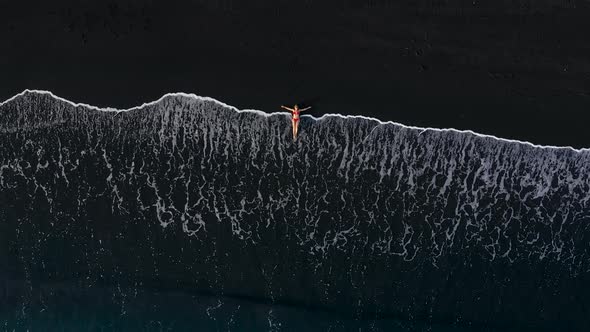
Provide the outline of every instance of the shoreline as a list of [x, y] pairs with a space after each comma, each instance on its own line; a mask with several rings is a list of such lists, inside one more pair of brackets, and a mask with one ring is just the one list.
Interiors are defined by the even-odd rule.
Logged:
[[[12, 97], [0, 102], [0, 107], [10, 102], [22, 97], [28, 93], [34, 94], [47, 95], [59, 101], [64, 102], [74, 107], [83, 107], [89, 109], [98, 111], [119, 113], [139, 110], [160, 103], [168, 97], [182, 97], [205, 101], [210, 101], [237, 112], [250, 112], [267, 117], [275, 115], [280, 115], [289, 116], [289, 112], [274, 112], [268, 113], [262, 110], [250, 109], [241, 109], [214, 98], [206, 96], [200, 96], [193, 93], [177, 92], [167, 93], [155, 100], [149, 102], [145, 102], [140, 105], [124, 109], [119, 109], [111, 107], [100, 107], [81, 102], [75, 102], [59, 96], [50, 91], [46, 90], [26, 89]], [[487, 138], [506, 143], [515, 143], [541, 149], [570, 150], [577, 153], [582, 153], [590, 151], [590, 147], [576, 148], [572, 146], [560, 146], [536, 144], [532, 142], [500, 137], [488, 134], [480, 133], [469, 129], [465, 130], [453, 128], [439, 128], [414, 126], [392, 121], [387, 121], [372, 117], [361, 115], [355, 115], [335, 113], [325, 113], [318, 117], [308, 114], [302, 114], [301, 118], [310, 118], [316, 121], [320, 121], [325, 118], [330, 117], [339, 117], [347, 119], [359, 118], [379, 122], [375, 128], [381, 125], [392, 125], [401, 127], [405, 129], [418, 130], [422, 132], [428, 131], [443, 132], [452, 132], [462, 134], [469, 134], [481, 138]]]

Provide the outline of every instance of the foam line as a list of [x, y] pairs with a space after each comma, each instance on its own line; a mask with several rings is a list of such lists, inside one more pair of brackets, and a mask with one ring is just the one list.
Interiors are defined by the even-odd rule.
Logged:
[[[28, 93], [47, 94], [56, 99], [69, 104], [75, 107], [81, 106], [89, 109], [117, 113], [141, 109], [145, 107], [160, 103], [164, 98], [178, 96], [192, 98], [197, 100], [214, 102], [224, 107], [239, 112], [245, 112], [254, 113], [267, 117], [275, 115], [290, 115], [290, 113], [284, 112], [274, 112], [268, 113], [260, 110], [250, 109], [245, 109], [241, 110], [211, 97], [203, 97], [192, 93], [176, 92], [166, 94], [154, 101], [145, 103], [141, 105], [126, 109], [118, 109], [109, 107], [102, 108], [83, 103], [76, 103], [61, 97], [57, 96], [50, 91], [45, 90], [25, 89], [24, 91], [0, 103], [1, 106]], [[455, 132], [465, 134], [469, 134], [485, 138], [490, 138], [504, 142], [528, 145], [535, 148], [546, 149], [568, 149], [578, 153], [590, 151], [590, 147], [586, 148], [577, 149], [571, 146], [563, 146], [541, 145], [519, 140], [502, 138], [493, 135], [477, 133], [471, 130], [461, 130], [453, 128], [439, 128], [411, 126], [392, 121], [383, 121], [376, 118], [359, 115], [344, 115], [337, 113], [326, 113], [319, 117], [315, 117], [308, 114], [302, 114], [301, 117], [306, 117], [318, 121], [328, 117], [355, 118], [360, 118], [377, 122], [381, 125], [389, 124], [402, 127], [403, 128], [422, 131]]]

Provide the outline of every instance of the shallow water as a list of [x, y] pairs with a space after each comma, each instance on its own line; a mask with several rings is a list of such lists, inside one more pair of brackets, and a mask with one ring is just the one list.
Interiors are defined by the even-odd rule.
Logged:
[[[238, 110], [210, 99], [187, 95], [169, 95], [159, 101], [129, 111], [101, 110], [67, 102], [46, 93], [28, 92], [0, 105], [0, 270], [6, 294], [18, 292], [9, 280], [24, 280], [21, 295], [3, 305], [3, 312], [20, 331], [30, 324], [114, 324], [111, 329], [144, 329], [152, 319], [182, 328], [222, 329], [233, 320], [237, 329], [332, 330], [378, 329], [435, 329], [418, 322], [439, 322], [445, 329], [472, 326], [525, 329], [588, 330], [590, 262], [590, 150], [545, 147], [452, 130], [421, 129], [360, 117], [326, 116], [319, 119], [302, 116], [300, 137], [292, 142], [288, 115]], [[50, 290], [38, 291], [43, 284], [67, 283], [62, 296]], [[118, 288], [143, 290], [139, 295]], [[149, 289], [176, 293], [157, 294]], [[200, 294], [196, 300], [186, 294]]]

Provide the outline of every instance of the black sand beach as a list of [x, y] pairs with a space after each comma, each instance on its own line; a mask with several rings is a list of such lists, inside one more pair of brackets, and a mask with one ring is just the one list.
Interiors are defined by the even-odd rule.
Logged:
[[35, 4], [21, 2], [0, 4], [0, 99], [4, 100], [26, 89], [49, 90], [69, 100], [100, 106], [127, 108], [157, 99], [168, 92], [184, 92], [213, 97], [239, 108], [258, 109], [268, 112], [278, 111], [281, 104], [308, 103], [314, 106], [312, 114], [336, 113], [364, 115], [411, 125], [463, 129], [546, 145], [590, 146], [586, 128], [589, 108], [590, 53], [585, 32], [590, 30], [588, 3], [583, 1], [538, 1], [534, 2], [464, 1], [391, 3], [375, 1], [326, 1], [316, 5], [309, 2], [257, 1], [241, 4], [235, 0], [183, 3], [175, 1], [163, 3], [134, 1], [93, 3], [65, 2]]
[[[590, 148], [587, 126], [590, 107], [590, 8], [587, 1], [418, 1], [393, 3], [384, 1], [247, 1], [218, 0], [188, 3], [143, 1], [0, 2], [0, 326], [7, 330], [280, 331], [589, 331], [590, 267], [590, 151], [556, 147]], [[281, 104], [312, 106], [311, 114], [361, 115], [414, 126], [462, 129], [554, 147], [543, 147], [452, 130], [420, 130], [359, 117], [327, 116], [317, 119], [302, 115], [299, 139], [292, 140], [289, 115], [240, 112], [194, 95], [210, 97], [238, 108], [278, 112]], [[73, 104], [67, 101], [124, 109], [156, 100], [160, 101], [126, 112], [112, 112]]]

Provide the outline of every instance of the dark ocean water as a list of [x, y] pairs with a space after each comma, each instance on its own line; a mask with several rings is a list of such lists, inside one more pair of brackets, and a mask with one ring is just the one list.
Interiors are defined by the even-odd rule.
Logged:
[[276, 304], [251, 299], [189, 294], [181, 291], [169, 292], [152, 292], [134, 288], [105, 288], [94, 285], [88, 288], [77, 286], [72, 283], [45, 285], [32, 292], [22, 289], [18, 296], [9, 297], [8, 307], [15, 310], [3, 310], [0, 316], [2, 330], [64, 331], [385, 331], [404, 332], [419, 331], [446, 332], [507, 331], [506, 329], [496, 329], [478, 325], [453, 322], [436, 323], [394, 318], [360, 318], [310, 307]]
[[168, 95], [157, 101], [129, 111], [101, 110], [70, 103], [46, 93], [26, 92], [0, 105], [0, 317], [6, 330], [244, 330], [299, 331], [304, 330], [445, 331], [540, 330], [583, 331], [588, 329], [590, 282], [590, 151], [536, 146], [458, 131], [409, 128], [368, 118], [327, 115], [318, 119], [302, 116], [299, 140], [292, 141], [289, 114], [238, 110], [210, 99], [180, 94]]

